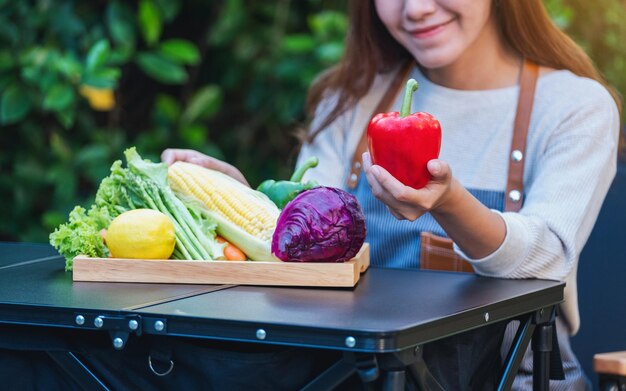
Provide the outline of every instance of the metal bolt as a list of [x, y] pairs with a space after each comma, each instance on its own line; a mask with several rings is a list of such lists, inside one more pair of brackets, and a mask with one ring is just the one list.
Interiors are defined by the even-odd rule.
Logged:
[[361, 163], [358, 161], [357, 160], [354, 164], [354, 168], [358, 170], [359, 169], [361, 168]]
[[490, 317], [488, 312], [487, 311], [484, 315], [484, 319], [486, 323], [487, 322], [489, 321], [489, 317]]
[[99, 316], [100, 317], [95, 318], [94, 322], [94, 326], [98, 328], [101, 328], [103, 325], [103, 318]]
[[520, 162], [523, 158], [523, 153], [519, 150], [513, 150], [511, 154], [511, 159], [516, 162]]
[[266, 338], [267, 334], [265, 330], [263, 329], [259, 329], [256, 331], [256, 335], [257, 339], [262, 340], [264, 340]]
[[164, 330], [165, 325], [162, 321], [158, 320], [154, 323], [154, 329], [159, 332]]
[[138, 326], [138, 322], [137, 321], [133, 319], [128, 322], [128, 326], [130, 330], [137, 330]]
[[124, 342], [123, 341], [120, 337], [117, 337], [113, 339], [113, 345], [115, 349], [120, 350], [124, 346]]
[[345, 345], [350, 348], [351, 348], [355, 347], [356, 343], [356, 339], [354, 337], [350, 336], [347, 336], [345, 340]]
[[84, 316], [80, 315], [77, 315], [75, 319], [75, 323], [78, 325], [83, 325], [85, 323], [85, 319]]
[[356, 181], [358, 177], [357, 178], [357, 174], [353, 173], [350, 176], [350, 180], [354, 182], [355, 181]]

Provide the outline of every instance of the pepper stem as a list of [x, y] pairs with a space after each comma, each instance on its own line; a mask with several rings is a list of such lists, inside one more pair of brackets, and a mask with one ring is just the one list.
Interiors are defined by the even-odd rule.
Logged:
[[290, 181], [295, 182], [300, 182], [302, 179], [306, 171], [310, 168], [315, 167], [318, 165], [319, 159], [315, 156], [311, 156], [299, 167], [294, 172], [290, 179]]
[[402, 104], [400, 112], [399, 117], [405, 117], [411, 114], [410, 112], [411, 108], [412, 96], [414, 92], [418, 90], [418, 82], [414, 79], [410, 79], [407, 81], [405, 93]]

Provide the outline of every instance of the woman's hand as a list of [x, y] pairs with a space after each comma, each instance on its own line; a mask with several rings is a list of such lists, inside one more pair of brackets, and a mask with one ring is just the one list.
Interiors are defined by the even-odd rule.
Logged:
[[424, 188], [417, 190], [404, 185], [393, 177], [388, 171], [378, 165], [372, 165], [369, 153], [363, 153], [363, 163], [367, 179], [374, 195], [385, 204], [393, 215], [398, 219], [414, 221], [428, 211], [449, 236], [464, 252], [469, 257], [478, 259], [489, 255], [500, 246], [506, 236], [506, 227], [504, 221], [500, 215], [490, 210], [467, 191], [457, 180], [453, 178], [448, 164], [441, 160], [432, 160], [428, 162], [427, 166], [432, 178]]
[[363, 156], [363, 164], [367, 180], [375, 197], [385, 203], [390, 211], [397, 219], [414, 221], [425, 213], [433, 211], [443, 207], [451, 197], [453, 178], [448, 164], [441, 160], [430, 160], [427, 166], [432, 178], [424, 188], [417, 190], [401, 183], [382, 167], [372, 164], [370, 153], [365, 152]]
[[161, 155], [161, 160], [169, 165], [170, 165], [177, 161], [182, 161], [198, 165], [218, 171], [230, 176], [244, 184], [249, 186], [248, 182], [240, 171], [235, 167], [227, 163], [194, 150], [186, 149], [165, 149]]

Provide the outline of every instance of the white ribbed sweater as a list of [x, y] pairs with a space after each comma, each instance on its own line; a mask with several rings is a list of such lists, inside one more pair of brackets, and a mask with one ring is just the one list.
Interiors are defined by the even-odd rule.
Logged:
[[[482, 259], [468, 259], [481, 275], [508, 278], [538, 278], [566, 281], [565, 298], [562, 311], [571, 335], [578, 330], [580, 321], [577, 302], [576, 271], [579, 255], [594, 225], [602, 203], [615, 174], [619, 118], [617, 107], [607, 90], [597, 82], [576, 76], [568, 71], [555, 71], [539, 77], [529, 130], [525, 158], [524, 186], [526, 198], [520, 213], [501, 213], [506, 225], [506, 239], [496, 251]], [[411, 76], [419, 82], [419, 90], [414, 96], [412, 111], [428, 111], [441, 122], [443, 136], [440, 158], [449, 163], [456, 178], [468, 188], [504, 191], [506, 186], [509, 152], [518, 93], [518, 86], [491, 90], [471, 91], [450, 89], [429, 82], [416, 66]], [[320, 166], [307, 172], [306, 179], [316, 179], [322, 184], [344, 188], [352, 156], [362, 132], [393, 75], [388, 73], [377, 78], [368, 94], [355, 106], [318, 135], [314, 142], [303, 146], [297, 163], [314, 154], [320, 158]], [[399, 110], [401, 93], [392, 110]], [[327, 109], [327, 105], [321, 104], [318, 114]]]

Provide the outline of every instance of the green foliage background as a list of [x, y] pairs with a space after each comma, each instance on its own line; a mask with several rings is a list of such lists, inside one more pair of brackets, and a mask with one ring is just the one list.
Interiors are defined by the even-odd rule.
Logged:
[[[135, 145], [143, 156], [156, 160], [166, 147], [193, 148], [225, 160], [239, 167], [254, 185], [267, 178], [287, 178], [291, 170], [298, 143], [293, 133], [303, 119], [303, 108], [307, 87], [318, 72], [340, 59], [347, 24], [345, 14], [347, 0], [226, 0], [222, 1], [176, 0], [103, 1], [53, 0], [14, 1], [0, 0], [0, 240], [47, 242], [48, 233], [65, 220], [74, 204], [90, 205], [99, 181], [106, 175], [113, 160], [120, 159], [125, 148]], [[583, 44], [609, 80], [622, 92], [626, 91], [626, 25], [620, 22], [626, 17], [625, 4], [619, 0], [545, 0], [556, 22]], [[113, 90], [116, 103], [111, 111], [95, 111], [80, 93], [82, 85]]]

